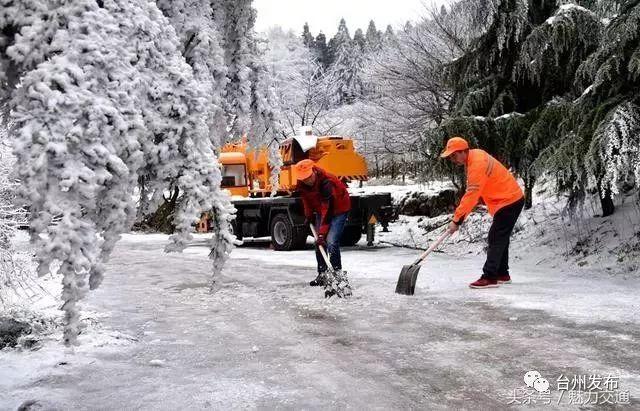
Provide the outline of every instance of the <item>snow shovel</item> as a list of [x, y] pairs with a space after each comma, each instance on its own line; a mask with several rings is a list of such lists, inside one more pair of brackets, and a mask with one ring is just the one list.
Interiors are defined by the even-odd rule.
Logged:
[[[325, 298], [328, 298], [336, 294], [340, 298], [347, 297], [352, 295], [352, 290], [348, 280], [346, 272], [341, 270], [337, 271], [332, 266], [326, 251], [323, 246], [318, 246], [320, 252], [326, 264], [328, 269], [324, 278]], [[318, 240], [317, 233], [313, 224], [310, 224], [311, 231], [316, 241]]]
[[450, 235], [448, 231], [446, 231], [431, 246], [410, 265], [404, 265], [399, 276], [395, 292], [399, 294], [408, 295], [413, 295], [414, 293], [418, 274], [421, 267], [420, 263]]

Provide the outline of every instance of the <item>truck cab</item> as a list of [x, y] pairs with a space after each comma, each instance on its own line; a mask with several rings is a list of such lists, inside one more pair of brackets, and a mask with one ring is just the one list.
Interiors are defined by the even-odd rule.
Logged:
[[222, 176], [221, 187], [230, 191], [231, 195], [234, 196], [249, 197], [249, 192], [246, 155], [244, 153], [236, 152], [228, 152], [226, 153], [221, 153], [219, 160], [221, 164], [221, 172]]

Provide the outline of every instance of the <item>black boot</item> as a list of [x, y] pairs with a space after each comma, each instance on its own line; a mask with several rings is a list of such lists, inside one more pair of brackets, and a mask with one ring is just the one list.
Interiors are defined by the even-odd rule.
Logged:
[[311, 286], [324, 286], [325, 284], [325, 277], [324, 273], [319, 273], [315, 279], [308, 284]]

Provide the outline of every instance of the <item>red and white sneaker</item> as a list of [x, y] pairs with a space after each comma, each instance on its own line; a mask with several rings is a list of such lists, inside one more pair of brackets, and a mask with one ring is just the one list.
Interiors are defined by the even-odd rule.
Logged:
[[512, 282], [510, 276], [511, 275], [499, 275], [497, 278], [498, 285], [499, 284], [511, 284]]
[[499, 286], [498, 281], [495, 279], [485, 278], [481, 278], [476, 281], [470, 284], [469, 285], [470, 288], [478, 289], [491, 288], [498, 288]]

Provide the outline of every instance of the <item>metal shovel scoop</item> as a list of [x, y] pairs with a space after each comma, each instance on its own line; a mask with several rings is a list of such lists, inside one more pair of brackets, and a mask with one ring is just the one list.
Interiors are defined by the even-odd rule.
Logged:
[[[352, 295], [352, 291], [346, 272], [341, 270], [335, 271], [323, 246], [318, 246], [320, 252], [326, 264], [328, 269], [326, 273], [326, 277], [324, 278], [325, 286], [325, 299], [335, 295], [341, 298], [347, 297]], [[310, 228], [313, 235], [316, 240], [318, 239], [317, 233], [313, 224], [310, 224]]]
[[399, 276], [395, 292], [399, 294], [408, 295], [414, 295], [415, 287], [419, 271], [421, 267], [420, 263], [450, 235], [448, 231], [446, 231], [431, 246], [410, 265], [404, 265]]

